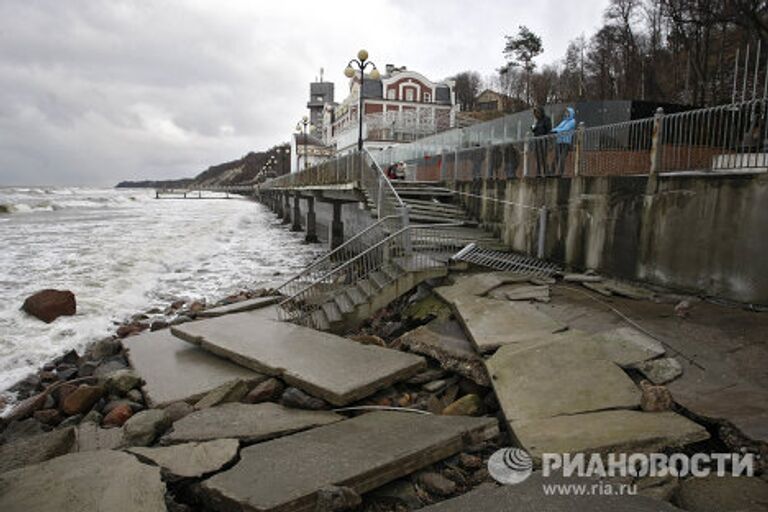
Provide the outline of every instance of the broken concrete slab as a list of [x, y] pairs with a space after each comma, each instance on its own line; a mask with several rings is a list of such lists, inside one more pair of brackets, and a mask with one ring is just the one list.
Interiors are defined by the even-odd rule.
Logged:
[[234, 460], [238, 453], [239, 443], [236, 439], [218, 439], [212, 441], [197, 443], [197, 442], [181, 444], [168, 447], [145, 448], [141, 447], [130, 448], [127, 451], [135, 455], [142, 461], [148, 461], [155, 465], [160, 466], [164, 475], [173, 479], [188, 478], [198, 478], [219, 470]]
[[281, 296], [269, 296], [250, 299], [204, 310], [198, 313], [197, 316], [201, 318], [211, 318], [236, 313], [254, 310], [269, 306], [275, 304], [280, 300]]
[[510, 272], [489, 272], [485, 273], [478, 273], [455, 276], [453, 285], [439, 287], [434, 290], [436, 294], [448, 303], [471, 296], [484, 296], [494, 289], [505, 284], [526, 282], [532, 277]]
[[252, 370], [240, 366], [176, 338], [168, 329], [129, 337], [123, 340], [129, 362], [146, 383], [142, 389], [148, 405], [152, 407], [162, 407], [178, 401], [196, 401], [213, 389], [225, 383], [237, 380], [255, 381], [263, 377]]
[[614, 363], [605, 359], [599, 346], [588, 338], [575, 338], [565, 341], [556, 337], [555, 341], [523, 350], [510, 346], [501, 347], [486, 363], [498, 401], [508, 422], [528, 420], [618, 408], [637, 408], [640, 404], [641, 392], [630, 378]]
[[443, 369], [462, 375], [482, 386], [491, 386], [483, 361], [478, 355], [459, 324], [453, 320], [436, 320], [425, 325], [408, 332], [399, 338], [400, 342], [411, 351], [435, 359]]
[[611, 288], [608, 287], [605, 283], [601, 282], [592, 282], [586, 281], [588, 282], [581, 282], [581, 285], [588, 289], [598, 293], [604, 296], [609, 297], [613, 296], [613, 292]]
[[668, 503], [643, 496], [619, 495], [619, 489], [615, 489], [615, 494], [607, 494], [595, 493], [577, 496], [564, 493], [545, 493], [545, 484], [566, 484], [585, 485], [588, 490], [590, 485], [604, 486], [607, 484], [598, 484], [595, 480], [583, 478], [543, 477], [540, 472], [534, 472], [527, 480], [519, 484], [497, 486], [490, 484], [485, 484], [463, 495], [421, 509], [422, 512], [509, 512], [513, 511], [540, 512], [571, 512], [575, 510], [594, 512], [682, 512]]
[[625, 282], [613, 280], [608, 280], [603, 283], [609, 291], [610, 290], [613, 294], [637, 300], [650, 300], [655, 297], [655, 293], [647, 288], [630, 284]]
[[361, 494], [461, 451], [466, 444], [494, 436], [499, 432], [494, 418], [449, 417], [397, 412], [374, 412], [290, 436], [252, 446], [241, 450], [241, 461], [232, 468], [201, 483], [201, 494], [206, 504], [215, 510], [310, 511], [314, 509], [319, 489], [335, 485], [348, 487]]
[[370, 395], [396, 382], [404, 380], [417, 373], [426, 363], [422, 357], [372, 345], [364, 345], [336, 335], [277, 320], [277, 313], [273, 307], [239, 314], [188, 323], [172, 328], [173, 334], [186, 341], [200, 345], [203, 349], [259, 372], [280, 377], [289, 384], [338, 406], [342, 406]]
[[566, 327], [539, 310], [533, 305], [525, 303], [508, 302], [491, 299], [474, 297], [456, 300], [452, 303], [459, 319], [477, 350], [481, 353], [491, 351], [503, 345], [512, 344], [535, 337], [549, 335]]
[[329, 411], [314, 411], [289, 408], [269, 402], [257, 404], [230, 403], [192, 413], [174, 423], [173, 430], [161, 439], [161, 444], [171, 444], [194, 441], [204, 441], [221, 438], [233, 438], [249, 443], [270, 439], [307, 429], [340, 421], [344, 417]]
[[661, 358], [647, 361], [634, 365], [634, 367], [653, 383], [659, 385], [665, 384], [672, 381], [681, 376], [683, 372], [681, 363], [676, 358]]
[[563, 276], [563, 281], [567, 282], [586, 283], [595, 283], [603, 281], [603, 277], [595, 274], [579, 274], [573, 273], [571, 274], [567, 274]]
[[100, 428], [97, 424], [90, 422], [83, 422], [77, 427], [76, 434], [77, 441], [76, 444], [78, 452], [102, 450], [115, 450], [123, 447], [126, 443], [122, 428]]
[[490, 291], [488, 297], [499, 300], [524, 301], [531, 301], [547, 303], [551, 301], [549, 286], [543, 285], [521, 284], [510, 284], [503, 285]]
[[665, 349], [661, 343], [633, 327], [620, 327], [595, 334], [595, 338], [601, 342], [608, 358], [623, 367], [628, 367], [665, 355]]
[[75, 440], [75, 429], [71, 427], [27, 437], [8, 443], [0, 445], [0, 473], [13, 470], [21, 467], [39, 463], [70, 452], [74, 448]]
[[76, 512], [98, 510], [117, 512], [164, 512], [166, 508], [164, 497], [166, 488], [161, 479], [159, 468], [140, 463], [134, 456], [120, 452], [104, 450], [64, 455], [42, 463], [0, 474], [0, 509], [4, 512]]
[[688, 511], [695, 512], [752, 511], [763, 511], [768, 510], [768, 482], [756, 477], [741, 476], [737, 477], [728, 475], [722, 476], [712, 474], [708, 476], [682, 480], [674, 500], [676, 504]]
[[[224, 403], [240, 401], [250, 390], [250, 384], [242, 380], [234, 380], [221, 385], [209, 392], [194, 404], [195, 409], [202, 409], [215, 406]], [[267, 379], [267, 376], [262, 376], [263, 381]]]
[[679, 447], [709, 439], [709, 434], [705, 428], [678, 414], [671, 412], [650, 413], [628, 410], [613, 410], [562, 416], [526, 421], [516, 421], [511, 424], [511, 429], [523, 448], [536, 460], [540, 460], [541, 453], [570, 453], [581, 452], [598, 453], [640, 451], [651, 452], [669, 448]]

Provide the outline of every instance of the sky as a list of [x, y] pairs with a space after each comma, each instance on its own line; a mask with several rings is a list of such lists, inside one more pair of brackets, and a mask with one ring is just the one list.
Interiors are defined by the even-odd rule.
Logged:
[[340, 102], [349, 90], [342, 70], [361, 47], [367, 49], [371, 60], [382, 69], [387, 64], [404, 65], [436, 81], [468, 69], [487, 77], [503, 64], [504, 34], [513, 34], [524, 24], [543, 38], [544, 52], [536, 61], [541, 65], [561, 60], [569, 41], [583, 33], [589, 36], [600, 26], [608, 0], [488, 0], [462, 1], [440, 0], [293, 1], [219, 0], [0, 0], [0, 186], [39, 185], [62, 186], [111, 186], [124, 179], [163, 179], [191, 177], [210, 166], [288, 141], [297, 122], [306, 112], [309, 85], [324, 67], [326, 79], [336, 83], [336, 100]]

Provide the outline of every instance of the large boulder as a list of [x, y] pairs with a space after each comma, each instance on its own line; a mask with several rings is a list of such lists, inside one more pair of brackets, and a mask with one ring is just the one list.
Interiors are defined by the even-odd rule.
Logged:
[[75, 296], [71, 291], [63, 290], [46, 289], [29, 296], [23, 303], [22, 310], [31, 315], [47, 323], [50, 323], [60, 316], [71, 316], [76, 314], [76, 303]]

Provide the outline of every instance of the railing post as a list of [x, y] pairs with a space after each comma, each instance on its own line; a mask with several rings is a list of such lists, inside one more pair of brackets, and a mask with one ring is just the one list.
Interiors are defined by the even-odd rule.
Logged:
[[650, 164], [649, 175], [656, 177], [659, 171], [661, 166], [662, 142], [662, 133], [664, 112], [662, 107], [659, 107], [654, 116], [654, 120], [652, 136], [652, 142], [650, 156]]
[[379, 176], [378, 183], [377, 200], [376, 198], [377, 204], [377, 213], [378, 219], [381, 219], [384, 214], [383, 209], [384, 195], [386, 184], [385, 180], [388, 179], [384, 176]]
[[538, 228], [537, 253], [537, 258], [542, 259], [545, 257], [545, 244], [546, 240], [547, 220], [547, 206], [542, 206], [539, 210]]
[[410, 256], [413, 252], [412, 248], [411, 231], [409, 228], [410, 221], [409, 218], [409, 208], [407, 205], [399, 208], [400, 212], [404, 238], [403, 242], [405, 255]]
[[529, 158], [528, 158], [530, 146], [530, 133], [526, 133], [525, 139], [523, 145], [523, 176], [528, 178], [529, 174]]
[[583, 155], [582, 153], [584, 149], [583, 146], [585, 131], [585, 122], [580, 122], [576, 131], [575, 138], [574, 168], [574, 176], [579, 176], [580, 174], [581, 163]]

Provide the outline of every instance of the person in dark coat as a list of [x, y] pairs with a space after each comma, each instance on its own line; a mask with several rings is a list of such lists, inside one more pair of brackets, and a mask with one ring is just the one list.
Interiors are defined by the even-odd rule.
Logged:
[[542, 137], [534, 140], [534, 149], [536, 157], [537, 171], [537, 176], [542, 177], [548, 175], [547, 165], [548, 139], [543, 137], [550, 134], [552, 129], [551, 119], [548, 117], [540, 106], [536, 106], [533, 111], [535, 121], [531, 128], [534, 137]]

